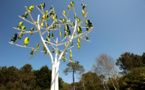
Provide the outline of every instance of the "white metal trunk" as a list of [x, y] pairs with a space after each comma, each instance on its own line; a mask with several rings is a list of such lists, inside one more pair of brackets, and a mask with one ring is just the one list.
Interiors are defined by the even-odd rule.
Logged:
[[59, 65], [57, 64], [53, 64], [52, 66], [52, 70], [51, 83], [51, 90], [59, 90], [59, 82], [58, 84], [59, 80], [58, 82], [59, 78]]

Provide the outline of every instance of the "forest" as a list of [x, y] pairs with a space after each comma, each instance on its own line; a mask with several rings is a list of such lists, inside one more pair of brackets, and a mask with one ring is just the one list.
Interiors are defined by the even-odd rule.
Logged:
[[[75, 82], [70, 84], [62, 80], [64, 79], [59, 77], [59, 89], [62, 90], [111, 90], [145, 90], [145, 52], [141, 55], [137, 55], [129, 52], [125, 52], [116, 60], [112, 59], [112, 57], [107, 55], [108, 54], [102, 54], [98, 57], [96, 57], [95, 63], [90, 70], [85, 72], [84, 68], [79, 62], [73, 63], [69, 63], [68, 62], [67, 67], [64, 71], [63, 70], [64, 74], [73, 73], [74, 77], [78, 74], [80, 75], [79, 80], [79, 82]], [[14, 66], [9, 66], [11, 67], [4, 66], [0, 67], [0, 90], [48, 90], [50, 89], [51, 79], [51, 71], [47, 65], [43, 66], [38, 70], [33, 70], [33, 68], [30, 64], [26, 64], [19, 69]]]

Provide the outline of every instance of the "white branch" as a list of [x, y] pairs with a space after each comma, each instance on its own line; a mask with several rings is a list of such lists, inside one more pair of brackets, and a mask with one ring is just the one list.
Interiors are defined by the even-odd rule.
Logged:
[[65, 44], [69, 42], [68, 41], [66, 42], [57, 44], [56, 46], [60, 46]]
[[74, 15], [76, 15], [74, 7], [73, 8]]
[[[9, 44], [10, 44], [21, 47], [31, 49], [33, 49], [33, 47], [29, 47], [22, 45], [12, 43], [14, 42], [9, 42]], [[35, 48], [34, 47], [34, 49], [35, 49]]]
[[[57, 63], [58, 49], [56, 45], [56, 47], [55, 52], [55, 63]], [[58, 38], [56, 38], [56, 44], [58, 43]]]
[[[45, 52], [43, 51], [37, 51], [39, 50], [36, 50], [40, 48], [29, 47], [17, 44], [12, 43], [14, 42], [10, 42], [8, 43], [19, 47], [31, 49], [34, 49], [35, 52]], [[40, 45], [41, 47], [42, 42]], [[35, 54], [35, 53], [34, 52], [34, 54]]]
[[65, 58], [65, 60], [70, 61], [68, 62], [72, 62], [75, 63], [73, 61]]
[[89, 13], [86, 13], [83, 20], [82, 21], [79, 26], [81, 26], [88, 14]]
[[94, 27], [91, 27], [91, 29], [87, 31], [86, 32], [85, 34], [80, 37], [83, 37], [91, 32]]
[[68, 36], [68, 32], [66, 32], [67, 40], [68, 38], [69, 43], [71, 43], [69, 37]]
[[45, 20], [41, 20], [43, 21], [39, 23], [43, 23], [43, 22], [48, 20], [52, 18], [53, 17], [50, 17]]
[[21, 31], [21, 29], [13, 27], [13, 29]]
[[[17, 32], [19, 33], [26, 34], [37, 33], [39, 31], [33, 31], [33, 32], [25, 30], [24, 32]], [[21, 29], [13, 27], [13, 29], [20, 31], [21, 31]]]
[[31, 22], [24, 18], [20, 16], [18, 16], [18, 17], [31, 24], [33, 25], [35, 24]]
[[78, 37], [81, 39], [88, 42], [92, 42], [81, 37]]
[[38, 31], [32, 31], [34, 32], [29, 31], [26, 31], [22, 32], [17, 32], [23, 34], [27, 34], [38, 33]]
[[51, 35], [52, 40], [56, 43], [57, 43], [52, 37]]
[[67, 16], [68, 17], [70, 11], [69, 9]]
[[[54, 63], [52, 54], [46, 44], [44, 39], [43, 38], [42, 34], [40, 30], [40, 25], [38, 23], [38, 29], [41, 40], [49, 55], [51, 59], [52, 65]], [[38, 15], [37, 21], [39, 21], [40, 15]]]
[[68, 50], [74, 47], [75, 46], [70, 46], [72, 47], [68, 48]]
[[47, 29], [51, 29], [50, 28], [55, 22], [54, 20], [53, 23], [47, 28], [46, 29], [42, 34], [43, 35], [49, 30]]
[[85, 35], [91, 32], [94, 27], [91, 28], [91, 29], [85, 32], [78, 35], [72, 38], [74, 39], [83, 35]]
[[[34, 54], [35, 54], [42, 44], [42, 41], [38, 48], [36, 48], [35, 52], [31, 55], [29, 59], [31, 59]], [[41, 51], [40, 50], [40, 52], [41, 52]]]
[[45, 41], [47, 43], [51, 45], [57, 46], [57, 45], [51, 42]]
[[60, 55], [58, 59], [58, 63], [57, 63], [59, 66], [60, 62], [60, 61], [63, 55], [66, 51], [71, 43], [74, 35], [75, 30], [76, 32], [77, 24], [77, 19], [75, 22], [75, 28], [71, 38], [70, 41], [64, 50]]
[[25, 8], [28, 13], [30, 17], [33, 22], [34, 23], [35, 23], [34, 19], [32, 17], [29, 10], [28, 11], [27, 6], [25, 6]]
[[64, 41], [66, 38], [65, 36], [62, 41], [61, 39], [61, 42], [60, 43]]
[[36, 7], [42, 15], [44, 14], [38, 7], [36, 4]]

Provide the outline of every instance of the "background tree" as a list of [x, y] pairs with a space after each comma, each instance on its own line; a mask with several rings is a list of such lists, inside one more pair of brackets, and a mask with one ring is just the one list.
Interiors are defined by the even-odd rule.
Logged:
[[[13, 28], [21, 32], [15, 33], [12, 37], [11, 42], [8, 43], [21, 47], [32, 49], [31, 54], [30, 52], [31, 56], [29, 59], [37, 52], [41, 45], [43, 45], [43, 51], [39, 51], [42, 52], [46, 55], [49, 55], [51, 60], [52, 67], [51, 84], [51, 90], [58, 90], [59, 88], [59, 83], [58, 85], [59, 77], [59, 65], [62, 58], [65, 63], [65, 60], [72, 62], [72, 53], [71, 49], [73, 46], [73, 40], [77, 38], [78, 38], [77, 46], [80, 51], [81, 41], [82, 40], [84, 40], [90, 42], [88, 37], [87, 34], [91, 32], [93, 28], [93, 26], [90, 20], [85, 20], [86, 26], [82, 26], [83, 23], [88, 13], [86, 11], [87, 6], [85, 4], [81, 3], [82, 7], [82, 22], [81, 20], [77, 15], [74, 8], [75, 4], [73, 1], [71, 1], [67, 8], [68, 9], [67, 14], [65, 10], [64, 10], [62, 14], [63, 14], [64, 18], [57, 19], [58, 16], [56, 14], [53, 6], [51, 7], [49, 13], [47, 9], [45, 12], [45, 3], [41, 4], [38, 6], [35, 7], [40, 11], [40, 12], [42, 15], [38, 14], [37, 20], [34, 20], [31, 14], [34, 8], [34, 5], [31, 5], [28, 9], [25, 5], [26, 12], [22, 16], [18, 16], [25, 21], [33, 25], [31, 29], [30, 27], [30, 31], [27, 31], [26, 28], [25, 23], [24, 25], [23, 21], [19, 22], [19, 23], [16, 29], [15, 27]], [[41, 43], [36, 43], [36, 47], [28, 47], [29, 41], [30, 40], [28, 36], [24, 38], [24, 45], [15, 44], [14, 42], [17, 42], [23, 38], [23, 34], [29, 34], [32, 36], [33, 33], [39, 33], [40, 39], [41, 39]], [[70, 13], [71, 8], [73, 9], [74, 19], [75, 19], [75, 23], [72, 21], [68, 19], [69, 11]], [[65, 56], [65, 55], [70, 48], [70, 59], [66, 59]], [[60, 38], [56, 37], [58, 38], [55, 37], [56, 33], [55, 31], [56, 31], [58, 32], [57, 37], [59, 34]], [[52, 24], [48, 24], [48, 20], [52, 20]], [[27, 20], [28, 14], [31, 20], [32, 21]], [[62, 26], [64, 29], [64, 31], [62, 31]], [[61, 36], [64, 35], [64, 37]], [[82, 30], [85, 29], [87, 30]]]
[[63, 88], [62, 84], [65, 82], [63, 80], [60, 76], [59, 78], [59, 89], [62, 89]]
[[119, 65], [120, 70], [124, 70], [121, 72], [124, 73], [124, 74], [128, 72], [133, 70], [138, 67], [144, 67], [145, 65], [143, 62], [145, 60], [144, 57], [144, 53], [142, 56], [136, 55], [132, 53], [127, 52], [123, 54], [122, 53], [121, 57], [118, 58], [116, 64], [118, 67]]
[[0, 81], [0, 88], [6, 88], [1, 90], [10, 89], [16, 90], [23, 89], [28, 89], [26, 90], [31, 89], [34, 87], [35, 79], [34, 74], [33, 76], [32, 68], [30, 64], [27, 64], [23, 66], [20, 70], [13, 66], [9, 67], [8, 68], [4, 66], [0, 71], [0, 78], [1, 76]]
[[36, 70], [35, 69], [34, 74], [36, 78], [36, 80], [35, 87], [38, 88], [40, 87], [42, 89], [48, 89], [49, 88], [50, 90], [51, 78], [51, 71], [48, 67], [47, 65], [45, 66], [43, 66], [39, 69], [41, 70]]
[[[19, 69], [15, 68], [17, 67], [12, 66], [7, 68], [6, 66], [1, 67], [0, 70], [0, 90], [28, 90], [32, 89], [37, 90], [46, 90], [50, 89], [51, 79], [51, 70], [47, 67], [49, 66], [43, 66], [39, 69], [41, 70], [33, 70], [31, 65], [29, 64], [27, 64], [25, 65]], [[59, 77], [59, 83], [60, 83], [59, 85], [60, 89], [64, 87], [62, 85], [63, 81], [62, 78]]]
[[[7, 89], [12, 89], [12, 88], [15, 88], [15, 82], [17, 82], [18, 81], [18, 74], [19, 72], [17, 68], [13, 66], [7, 68], [6, 66], [4, 66], [0, 69], [0, 76], [1, 78], [0, 78], [0, 88], [1, 90], [5, 90], [7, 88]], [[6, 88], [4, 89], [4, 88]]]
[[83, 83], [85, 83], [83, 75], [85, 71], [85, 69], [81, 69], [83, 70], [79, 71], [79, 75], [78, 79], [79, 79], [81, 84], [83, 88], [83, 90], [85, 90], [85, 84]]
[[70, 84], [63, 82], [62, 84], [62, 88], [59, 90], [71, 90], [71, 88]]
[[[104, 78], [99, 78], [101, 79], [103, 84], [104, 84], [104, 90], [105, 88], [105, 84], [109, 79], [109, 77], [111, 81], [113, 86], [115, 89], [116, 90], [117, 90], [117, 88], [115, 84], [112, 79], [112, 78], [114, 74], [113, 73], [115, 69], [115, 62], [111, 57], [106, 55], [107, 54], [101, 54], [100, 56], [96, 58], [96, 64], [93, 65], [93, 68], [92, 68], [95, 73], [100, 76], [104, 76]], [[106, 89], [108, 87], [107, 85]]]
[[78, 72], [85, 70], [84, 69], [82, 65], [81, 66], [77, 60], [75, 63], [73, 63], [69, 62], [67, 65], [67, 67], [64, 71], [64, 72], [66, 75], [71, 72], [72, 72], [73, 78], [73, 86], [74, 90], [75, 90], [75, 79], [74, 74]]
[[19, 74], [19, 82], [17, 83], [18, 87], [22, 88], [23, 89], [32, 89], [34, 87], [35, 81], [34, 73], [31, 71], [33, 70], [31, 65], [29, 64], [25, 64], [24, 66], [20, 68], [19, 72], [18, 76]]
[[142, 58], [142, 62], [145, 66], [145, 53], [143, 53], [141, 57]]
[[85, 89], [88, 90], [103, 90], [103, 88], [101, 83], [102, 81], [98, 78], [100, 77], [96, 75], [98, 74], [88, 71], [90, 72], [88, 72], [82, 75], [84, 76], [81, 76], [85, 78], [84, 79], [85, 84], [84, 82], [85, 86]]
[[145, 88], [145, 68], [143, 67], [139, 67], [141, 68], [136, 68], [132, 71], [129, 73], [128, 73], [119, 79], [120, 89], [123, 90], [127, 89], [134, 90], [144, 90]]

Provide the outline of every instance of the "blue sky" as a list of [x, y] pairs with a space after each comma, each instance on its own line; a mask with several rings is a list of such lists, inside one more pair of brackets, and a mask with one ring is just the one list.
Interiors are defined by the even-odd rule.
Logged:
[[[72, 49], [73, 53], [73, 59], [76, 60], [80, 61], [80, 64], [84, 66], [86, 72], [90, 70], [94, 62], [95, 58], [99, 56], [100, 54], [105, 53], [110, 56], [116, 60], [119, 56], [125, 52], [131, 52], [135, 54], [142, 55], [142, 54], [145, 50], [145, 1], [143, 0], [73, 0], [76, 4], [75, 8], [78, 15], [81, 19], [81, 11], [82, 9], [80, 4], [83, 2], [88, 5], [87, 6], [87, 10], [88, 14], [87, 19], [89, 19], [92, 21], [94, 28], [92, 32], [88, 35], [90, 39], [93, 42], [89, 43], [82, 40], [80, 52], [77, 50], [77, 46], [76, 46]], [[30, 55], [31, 50], [14, 46], [8, 43], [11, 39], [13, 34], [17, 32], [16, 30], [12, 29], [12, 27], [16, 27], [20, 21], [23, 21], [17, 16], [19, 15], [23, 15], [25, 11], [25, 10], [24, 6], [37, 5], [38, 5], [45, 2], [46, 3], [46, 7], [49, 11], [50, 6], [53, 5], [58, 16], [59, 17], [63, 16], [61, 15], [62, 11], [67, 9], [67, 6], [70, 2], [70, 0], [8, 0], [0, 0], [0, 55], [0, 66], [15, 66], [19, 68], [28, 63], [31, 64], [34, 70], [39, 69], [44, 65], [48, 65], [51, 70], [51, 64], [49, 56], [43, 56], [43, 54], [38, 52], [34, 56], [31, 60], [28, 59]], [[60, 77], [62, 77], [65, 82], [71, 83], [72, 81], [72, 74], [67, 75], [67, 76], [63, 74], [63, 70], [65, 69], [66, 65], [61, 62], [60, 67]], [[32, 38], [30, 37], [32, 43], [27, 46], [33, 46], [32, 44], [37, 41], [38, 40], [39, 42], [38, 34], [32, 36]], [[36, 21], [36, 15], [38, 14], [38, 10], [34, 7], [34, 13], [33, 11], [32, 15]], [[27, 27], [25, 28], [31, 28], [31, 25], [25, 22], [24, 22]], [[72, 21], [74, 17], [70, 16], [70, 17]], [[23, 38], [20, 43], [21, 45], [22, 43], [24, 38]]]

